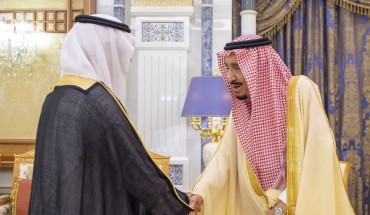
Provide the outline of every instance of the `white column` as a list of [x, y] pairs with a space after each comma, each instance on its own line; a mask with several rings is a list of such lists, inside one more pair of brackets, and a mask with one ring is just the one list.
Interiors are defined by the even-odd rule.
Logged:
[[249, 34], [256, 34], [256, 20], [257, 12], [253, 10], [244, 10], [240, 13], [241, 17], [241, 33], [242, 35]]
[[132, 86], [136, 87], [137, 93], [137, 127], [143, 141], [147, 148], [152, 151], [162, 155], [171, 156], [170, 163], [170, 177], [175, 186], [182, 190], [186, 191], [190, 190], [189, 177], [189, 160], [187, 154], [187, 128], [186, 119], [180, 116], [186, 96], [187, 88], [188, 58], [190, 31], [189, 20], [193, 13], [193, 6], [164, 7], [142, 6], [135, 6], [130, 8], [131, 14], [131, 27], [136, 38], [137, 60], [136, 65], [137, 71], [130, 71], [138, 74], [135, 83], [128, 83]]
[[241, 33], [242, 35], [249, 34], [256, 34], [256, 19], [257, 13], [255, 10], [256, 1], [254, 0], [241, 0], [242, 6], [242, 11], [240, 12], [241, 18]]

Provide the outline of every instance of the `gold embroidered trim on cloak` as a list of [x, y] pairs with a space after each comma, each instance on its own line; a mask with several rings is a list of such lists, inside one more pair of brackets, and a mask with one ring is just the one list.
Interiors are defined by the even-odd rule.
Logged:
[[143, 142], [140, 136], [129, 117], [127, 113], [120, 102], [111, 90], [105, 85], [103, 83], [96, 80], [83, 77], [74, 75], [64, 75], [61, 80], [59, 80], [55, 86], [59, 86], [72, 85], [77, 86], [85, 90], [86, 90], [91, 87], [94, 83], [99, 82], [104, 89], [112, 96], [119, 107], [120, 109], [128, 120], [132, 127], [136, 133], [142, 145], [148, 154], [154, 165], [156, 165], [160, 171], [162, 171], [163, 174], [171, 184], [174, 192], [179, 200], [189, 207], [191, 209], [190, 205], [183, 201], [178, 195], [175, 188], [171, 182], [171, 181], [168, 176], [164, 173], [162, 169], [158, 167], [158, 166], [151, 156], [150, 156], [149, 152], [143, 143]]
[[360, 3], [356, 3], [348, 0], [329, 0], [329, 2], [335, 5], [337, 5], [351, 12], [358, 14], [369, 16], [370, 14], [370, 6], [365, 5]]
[[[86, 90], [91, 87], [94, 83], [99, 82], [96, 80], [87, 78], [75, 75], [65, 75], [56, 83], [55, 87], [56, 86], [74, 85], [79, 87], [82, 89]], [[54, 89], [53, 87], [52, 90]]]
[[[295, 13], [296, 10], [300, 5], [302, 1], [303, 0], [292, 0], [291, 4], [290, 2], [291, 7], [287, 11], [284, 16], [283, 16], [279, 18], [278, 19], [275, 24], [262, 31], [258, 31], [257, 33], [263, 37], [266, 37], [271, 38], [284, 27], [287, 22], [291, 20], [291, 16]], [[258, 25], [258, 21], [260, 20], [257, 20], [257, 27]]]
[[170, 183], [174, 192], [179, 200], [188, 207], [188, 208], [193, 210], [193, 208], [191, 208], [189, 204], [188, 204], [179, 197], [174, 186], [173, 185], [170, 178], [164, 173], [162, 169], [158, 167], [158, 166], [151, 156], [149, 155], [149, 151], [144, 144], [144, 143], [141, 138], [134, 125], [129, 117], [127, 113], [120, 102], [111, 90], [105, 85], [101, 82], [99, 82], [105, 89], [114, 99], [121, 110], [122, 111], [137, 135], [140, 141], [140, 142], [149, 156], [149, 157], [152, 161], [154, 165], [156, 165], [159, 170], [160, 170]]
[[299, 153], [300, 130], [294, 128], [297, 128], [299, 122], [297, 118], [295, 113], [299, 107], [296, 107], [295, 101], [296, 93], [296, 86], [300, 76], [293, 76], [289, 81], [288, 85], [287, 96], [287, 215], [294, 215], [298, 193], [299, 175]]
[[248, 161], [246, 161], [247, 173], [248, 171], [249, 178], [253, 188], [255, 192], [258, 196], [263, 196], [267, 206], [269, 205], [268, 202], [268, 198], [265, 194], [259, 181], [255, 173], [250, 165]]

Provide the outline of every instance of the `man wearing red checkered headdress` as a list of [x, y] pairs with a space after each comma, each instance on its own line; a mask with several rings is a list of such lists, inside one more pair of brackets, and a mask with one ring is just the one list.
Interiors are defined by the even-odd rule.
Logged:
[[218, 62], [220, 70], [233, 99], [232, 113], [224, 136], [214, 156], [194, 186], [190, 200], [192, 206], [200, 213], [211, 215], [274, 214], [323, 214], [342, 215], [354, 214], [344, 186], [336, 153], [334, 137], [323, 109], [319, 92], [317, 87], [311, 80], [304, 76], [292, 77], [289, 69], [270, 45], [271, 41], [256, 35], [244, 35], [227, 44], [224, 51], [218, 53]]

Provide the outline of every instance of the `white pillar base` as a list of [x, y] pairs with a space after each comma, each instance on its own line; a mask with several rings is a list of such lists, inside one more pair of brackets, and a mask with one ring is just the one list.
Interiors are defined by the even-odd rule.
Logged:
[[245, 10], [240, 13], [241, 17], [241, 33], [242, 35], [249, 34], [256, 34], [256, 20], [257, 12], [253, 10]]

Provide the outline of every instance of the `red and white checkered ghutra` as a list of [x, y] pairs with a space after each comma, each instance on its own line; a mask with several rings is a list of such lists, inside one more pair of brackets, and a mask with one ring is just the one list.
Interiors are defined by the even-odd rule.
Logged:
[[[237, 134], [249, 162], [257, 176], [264, 191], [270, 188], [283, 190], [286, 185], [285, 172], [286, 174], [286, 154], [285, 150], [286, 144], [286, 116], [287, 94], [287, 85], [288, 81], [291, 77], [290, 71], [273, 48], [269, 45], [263, 46], [225, 51], [217, 53], [219, 69], [232, 96], [233, 104], [232, 111], [232, 115]], [[250, 93], [250, 100], [239, 100], [235, 97], [235, 93], [227, 79], [227, 70], [225, 66], [225, 59], [231, 52], [235, 53], [241, 71], [247, 83]], [[255, 35], [242, 35], [232, 41], [243, 41], [257, 39], [262, 37]]]

